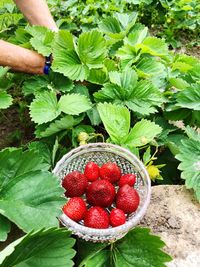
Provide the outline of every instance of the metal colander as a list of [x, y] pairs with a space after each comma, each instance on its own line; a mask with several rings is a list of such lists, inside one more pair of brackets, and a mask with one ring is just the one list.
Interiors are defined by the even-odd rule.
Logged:
[[69, 229], [75, 234], [83, 239], [88, 240], [95, 242], [100, 242], [113, 241], [122, 237], [132, 228], [139, 222], [145, 213], [149, 203], [150, 199], [150, 192], [151, 190], [150, 179], [146, 170], [142, 162], [138, 160], [136, 156], [134, 155], [128, 150], [116, 145], [105, 143], [91, 143], [93, 144], [84, 145], [72, 150], [68, 153], [57, 163], [53, 172], [61, 181], [65, 175], [75, 170], [83, 172], [85, 167], [88, 162], [92, 161], [96, 162], [100, 167], [105, 163], [110, 162], [114, 162], [121, 168], [122, 174], [135, 173], [137, 178], [136, 183], [134, 187], [138, 192], [140, 197], [140, 203], [138, 209], [133, 213], [129, 215], [125, 224], [117, 227], [111, 227], [107, 229], [95, 229], [84, 226], [83, 222], [77, 223], [69, 218], [63, 213], [60, 218], [61, 223]]

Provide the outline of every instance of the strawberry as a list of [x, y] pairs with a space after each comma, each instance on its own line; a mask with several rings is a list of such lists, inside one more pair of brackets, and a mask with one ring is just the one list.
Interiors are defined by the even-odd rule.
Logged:
[[103, 208], [99, 207], [92, 207], [86, 212], [84, 220], [84, 225], [88, 227], [100, 229], [104, 229], [109, 227], [109, 216], [108, 214]]
[[71, 219], [77, 222], [83, 219], [87, 210], [86, 205], [83, 199], [79, 197], [73, 197], [65, 204], [63, 208], [63, 212]]
[[91, 182], [97, 180], [99, 177], [99, 166], [94, 162], [88, 162], [85, 167], [84, 174], [86, 176], [87, 180]]
[[140, 199], [139, 195], [135, 189], [130, 186], [126, 184], [122, 186], [117, 193], [116, 198], [116, 207], [122, 210], [126, 213], [128, 214], [134, 212], [138, 207], [140, 200]]
[[73, 197], [80, 196], [84, 194], [88, 185], [87, 178], [81, 173], [77, 171], [73, 171], [65, 176], [62, 182], [62, 186], [66, 189], [65, 195], [68, 197]]
[[126, 217], [125, 213], [121, 210], [117, 208], [114, 208], [110, 213], [110, 225], [114, 227], [115, 227], [119, 226], [125, 223], [126, 221]]
[[88, 203], [94, 206], [108, 207], [109, 206], [112, 204], [115, 197], [115, 189], [113, 185], [108, 181], [106, 180], [96, 180], [88, 186], [86, 194], [86, 196]]
[[126, 174], [122, 176], [121, 177], [119, 183], [118, 182], [119, 187], [121, 187], [126, 184], [127, 184], [131, 186], [133, 186], [135, 184], [136, 180], [136, 175], [134, 174]]
[[100, 169], [100, 175], [101, 179], [107, 180], [112, 183], [114, 183], [118, 181], [120, 179], [121, 175], [121, 171], [119, 167], [118, 168], [117, 164], [110, 162], [103, 164], [101, 168]]

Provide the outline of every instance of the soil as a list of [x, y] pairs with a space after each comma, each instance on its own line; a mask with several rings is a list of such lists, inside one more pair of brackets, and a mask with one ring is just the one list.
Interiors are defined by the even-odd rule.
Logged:
[[0, 242], [0, 252], [5, 248], [11, 243], [25, 235], [25, 233], [16, 226], [17, 225], [12, 224], [11, 231], [8, 235], [8, 237], [6, 241], [4, 242]]
[[166, 244], [165, 250], [175, 259], [166, 266], [173, 267], [200, 267], [200, 230], [199, 226], [200, 210], [200, 204], [195, 200], [193, 191], [186, 190], [185, 186], [175, 185], [163, 185], [161, 186], [156, 186], [152, 187], [152, 193], [151, 202], [147, 213], [141, 223], [142, 226], [147, 226], [151, 228], [153, 233], [159, 235]]
[[10, 147], [15, 146], [17, 147], [25, 144], [30, 141], [34, 139], [33, 131], [34, 131], [32, 124], [30, 124], [30, 119], [27, 111], [20, 117], [18, 108], [15, 106], [10, 106], [12, 107], [3, 111], [1, 109], [0, 114], [0, 150], [6, 147]]

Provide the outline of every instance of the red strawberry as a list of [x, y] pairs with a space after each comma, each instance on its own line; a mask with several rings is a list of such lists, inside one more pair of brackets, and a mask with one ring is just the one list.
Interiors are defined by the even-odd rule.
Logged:
[[129, 214], [130, 213], [135, 212], [138, 207], [140, 200], [140, 199], [139, 195], [135, 189], [126, 184], [121, 187], [117, 193], [116, 200], [116, 207], [124, 211], [124, 212]]
[[73, 171], [65, 176], [62, 182], [62, 186], [66, 189], [65, 195], [68, 197], [71, 197], [80, 196], [84, 194], [88, 185], [87, 178], [81, 173], [77, 171]]
[[121, 171], [119, 167], [114, 163], [109, 162], [104, 164], [103, 164], [101, 168], [100, 169], [100, 175], [101, 179], [107, 180], [112, 183], [114, 183], [118, 181], [120, 179], [121, 175]]
[[85, 167], [84, 174], [88, 180], [89, 181], [91, 182], [97, 180], [99, 177], [99, 166], [94, 162], [88, 162]]
[[121, 210], [117, 208], [114, 208], [110, 213], [110, 224], [114, 227], [120, 226], [121, 225], [125, 223], [126, 221], [126, 217], [125, 213]]
[[108, 207], [109, 206], [112, 204], [115, 197], [115, 189], [113, 185], [109, 182], [106, 180], [96, 180], [88, 186], [86, 194], [86, 196], [88, 203], [94, 206]]
[[84, 220], [84, 225], [88, 227], [100, 229], [104, 229], [109, 227], [109, 216], [108, 214], [103, 208], [99, 207], [92, 207], [86, 212]]
[[135, 184], [136, 180], [136, 175], [134, 174], [126, 174], [122, 176], [121, 177], [119, 183], [118, 182], [119, 187], [121, 187], [126, 184], [127, 184], [131, 186], [133, 186]]
[[86, 205], [83, 199], [79, 197], [73, 197], [64, 205], [63, 210], [63, 211], [68, 217], [77, 222], [83, 219], [87, 210]]

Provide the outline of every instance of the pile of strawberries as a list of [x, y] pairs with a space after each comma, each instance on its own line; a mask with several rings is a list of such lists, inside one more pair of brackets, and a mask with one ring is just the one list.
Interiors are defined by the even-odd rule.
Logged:
[[[68, 217], [77, 222], [83, 220], [85, 226], [93, 228], [104, 229], [110, 226], [115, 227], [125, 223], [127, 214], [134, 212], [138, 207], [140, 200], [138, 192], [133, 188], [136, 181], [136, 174], [128, 174], [122, 175], [121, 170], [115, 163], [107, 162], [100, 167], [94, 162], [88, 162], [86, 165], [83, 173], [76, 171], [71, 172], [64, 177], [62, 181], [62, 186], [66, 189], [65, 196], [71, 199], [63, 206], [63, 211]], [[86, 201], [81, 197], [83, 194]], [[90, 209], [86, 209], [88, 205]]]

